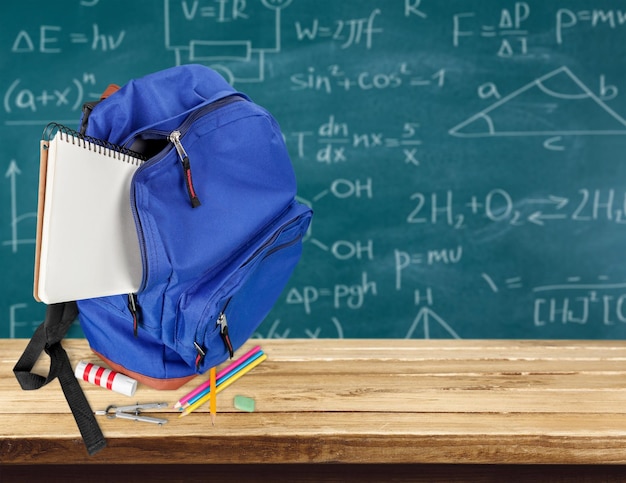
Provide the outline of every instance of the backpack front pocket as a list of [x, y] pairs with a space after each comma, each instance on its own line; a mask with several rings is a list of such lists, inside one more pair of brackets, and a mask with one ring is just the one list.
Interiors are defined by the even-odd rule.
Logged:
[[181, 296], [178, 303], [176, 319], [176, 348], [196, 371], [201, 373], [225, 360], [250, 337], [271, 309], [285, 286], [300, 257], [302, 248], [302, 238], [310, 222], [311, 210], [295, 202], [279, 220], [271, 225], [255, 243], [249, 245], [220, 270], [210, 272]]

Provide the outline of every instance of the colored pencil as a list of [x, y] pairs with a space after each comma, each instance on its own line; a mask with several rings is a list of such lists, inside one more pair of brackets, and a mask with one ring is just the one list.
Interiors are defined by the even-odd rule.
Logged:
[[[216, 390], [216, 394], [220, 392], [233, 383], [241, 377], [267, 359], [267, 355], [263, 354], [262, 356], [258, 358], [253, 362], [240, 371], [235, 374], [231, 377], [223, 382]], [[194, 411], [209, 400], [211, 395], [207, 394], [202, 398], [195, 403], [191, 405], [183, 412], [179, 416], [179, 418], [187, 415]]]
[[[225, 375], [244, 362], [257, 352], [261, 350], [261, 347], [257, 345], [252, 349], [242, 356], [217, 373], [216, 377], [218, 380]], [[205, 382], [187, 394], [177, 402], [174, 406], [174, 408], [179, 408], [192, 398], [201, 392], [210, 387], [210, 379]]]
[[216, 371], [214, 366], [210, 370], [210, 415], [213, 426], [215, 426], [216, 414]]
[[[252, 363], [265, 353], [261, 350], [254, 353], [250, 357], [227, 373], [218, 378], [216, 382], [217, 389], [227, 380]], [[207, 387], [202, 391], [197, 394], [191, 398], [179, 408], [181, 411], [193, 404], [206, 395], [210, 394], [210, 387]]]

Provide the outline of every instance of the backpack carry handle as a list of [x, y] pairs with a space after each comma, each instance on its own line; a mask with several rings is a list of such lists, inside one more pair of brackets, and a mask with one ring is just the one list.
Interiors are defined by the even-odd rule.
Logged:
[[[36, 390], [46, 385], [57, 377], [64, 393], [82, 436], [89, 454], [93, 455], [106, 446], [106, 441], [95, 418], [94, 414], [75, 376], [66, 352], [60, 342], [79, 313], [75, 301], [48, 305], [45, 319], [36, 330], [20, 358], [12, 370], [23, 390]], [[44, 350], [50, 357], [50, 366], [48, 375], [44, 377], [31, 371]]]

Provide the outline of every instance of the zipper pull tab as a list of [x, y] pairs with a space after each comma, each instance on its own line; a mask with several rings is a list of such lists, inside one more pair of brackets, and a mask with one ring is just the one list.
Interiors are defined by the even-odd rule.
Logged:
[[132, 316], [133, 320], [133, 329], [134, 337], [137, 338], [138, 334], [138, 307], [137, 302], [136, 295], [132, 293], [128, 293], [128, 307]]
[[226, 316], [223, 311], [218, 318], [217, 323], [220, 327], [220, 335], [229, 353], [230, 358], [232, 359], [234, 355], [234, 351], [230, 337], [228, 331], [228, 325]]
[[193, 184], [189, 158], [180, 140], [181, 135], [180, 131], [173, 131], [169, 136], [169, 141], [173, 143], [176, 149], [182, 164], [184, 177], [190, 201], [193, 208], [200, 206], [200, 201], [196, 194]]
[[193, 344], [197, 352], [197, 355], [195, 361], [196, 370], [199, 370], [199, 368], [206, 355], [206, 352], [195, 340]]

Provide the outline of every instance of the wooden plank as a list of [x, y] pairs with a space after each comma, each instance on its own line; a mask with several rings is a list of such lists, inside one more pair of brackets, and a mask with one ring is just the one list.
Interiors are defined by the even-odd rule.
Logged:
[[[88, 457], [76, 431], [67, 431], [74, 425], [70, 415], [61, 415], [51, 418], [45, 426], [20, 437], [4, 438], [0, 441], [0, 462], [29, 463], [53, 463], [59, 461], [59, 454], [75, 463], [132, 462], [139, 464], [160, 461], [176, 461], [180, 463], [266, 463], [449, 463], [462, 462], [501, 464], [544, 464], [557, 462], [563, 464], [626, 464], [626, 417], [620, 414], [583, 416], [574, 414], [557, 417], [553, 415], [512, 415], [481, 414], [470, 418], [452, 414], [327, 413], [312, 415], [304, 413], [245, 414], [219, 414], [219, 425], [211, 426], [207, 415], [193, 415], [177, 425], [159, 427], [110, 420], [101, 425], [109, 443], [107, 449], [92, 457]], [[11, 422], [9, 416], [1, 415], [0, 425], [17, 424], [34, 426], [26, 414]], [[132, 424], [132, 432], [122, 425]]]
[[[219, 413], [232, 412], [234, 394], [248, 395], [255, 398], [257, 411], [282, 413], [289, 412], [368, 412], [381, 406], [387, 413], [398, 412], [459, 413], [464, 414], [481, 413], [486, 411], [504, 413], [518, 412], [531, 413], [572, 413], [589, 414], [614, 413], [616, 409], [626, 407], [626, 392], [612, 393], [598, 390], [578, 391], [555, 391], [548, 393], [540, 391], [434, 391], [430, 390], [407, 392], [399, 390], [392, 384], [348, 389], [342, 384], [340, 388], [322, 386], [316, 387], [306, 384], [298, 384], [280, 391], [262, 388], [263, 380], [257, 379], [245, 384], [239, 384], [237, 390], [222, 393], [218, 398]], [[40, 392], [36, 401], [22, 395], [9, 403], [6, 396], [1, 397], [6, 406], [0, 414], [65, 414], [68, 410], [65, 400], [51, 387], [48, 392]], [[126, 399], [122, 396], [87, 393], [93, 410], [103, 410], [111, 404], [126, 405], [138, 402], [165, 402], [172, 405], [176, 399], [145, 391], [132, 400]], [[196, 411], [206, 411], [208, 407], [204, 406]], [[0, 437], [5, 434], [3, 428], [0, 432]]]
[[[282, 412], [293, 411], [371, 411], [373, 407], [381, 407], [390, 412], [418, 411], [425, 412], [555, 412], [610, 413], [626, 405], [626, 390], [625, 377], [618, 375], [598, 376], [593, 374], [545, 375], [540, 374], [472, 375], [454, 374], [445, 376], [393, 374], [389, 373], [381, 377], [348, 372], [344, 374], [325, 374], [319, 367], [319, 362], [311, 362], [312, 369], [309, 373], [306, 368], [309, 364], [302, 363], [296, 372], [289, 363], [289, 370], [282, 370], [286, 363], [266, 361], [234, 386], [220, 394], [219, 401], [222, 408], [232, 408], [232, 396], [237, 393], [255, 395], [258, 410]], [[9, 414], [38, 412], [59, 413], [67, 412], [67, 405], [56, 381], [34, 393], [20, 390], [15, 380], [2, 379], [0, 383], [0, 413]], [[94, 409], [103, 409], [111, 404], [128, 404], [127, 398], [84, 382], [80, 382]], [[178, 391], [158, 391], [144, 387], [136, 394], [144, 401], [162, 401], [172, 404], [196, 384], [191, 384]]]

